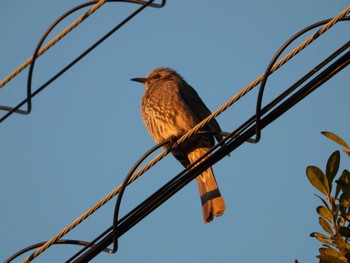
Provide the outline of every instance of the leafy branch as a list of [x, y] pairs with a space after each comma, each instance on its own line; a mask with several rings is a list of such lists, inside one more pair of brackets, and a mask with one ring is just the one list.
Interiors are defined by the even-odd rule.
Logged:
[[[335, 181], [336, 185], [335, 191], [332, 187], [334, 180], [338, 172], [340, 164], [340, 151], [336, 151], [332, 153], [327, 162], [325, 172], [315, 166], [308, 166], [306, 169], [306, 175], [310, 182], [324, 197], [316, 195], [321, 201], [323, 205], [318, 206], [316, 210], [319, 216], [319, 223], [326, 234], [315, 232], [310, 234], [322, 243], [322, 247], [319, 249], [320, 255], [317, 256], [321, 263], [345, 263], [350, 262], [350, 246], [349, 242], [350, 234], [350, 173], [348, 170], [344, 170], [341, 174], [338, 180]], [[321, 133], [345, 148], [344, 151], [348, 157], [350, 155], [350, 148], [345, 141], [336, 135], [329, 132], [323, 132]]]

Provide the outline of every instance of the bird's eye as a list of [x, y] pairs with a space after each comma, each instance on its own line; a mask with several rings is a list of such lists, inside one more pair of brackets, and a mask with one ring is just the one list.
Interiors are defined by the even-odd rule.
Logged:
[[154, 77], [156, 79], [158, 79], [162, 76], [160, 74], [156, 74]]

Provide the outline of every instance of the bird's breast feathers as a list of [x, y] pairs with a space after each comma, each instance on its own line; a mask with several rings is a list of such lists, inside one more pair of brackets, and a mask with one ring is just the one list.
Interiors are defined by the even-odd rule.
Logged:
[[174, 136], [178, 136], [183, 134], [192, 128], [198, 123], [193, 116], [184, 102], [178, 95], [178, 93], [170, 92], [166, 92], [167, 97], [164, 99], [159, 99], [166, 94], [154, 94], [146, 92], [142, 99], [142, 115], [145, 125], [152, 136], [158, 143]]

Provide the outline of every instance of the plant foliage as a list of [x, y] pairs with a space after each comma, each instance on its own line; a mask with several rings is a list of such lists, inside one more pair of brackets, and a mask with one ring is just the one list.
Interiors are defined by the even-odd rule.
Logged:
[[[322, 247], [320, 248], [318, 257], [320, 263], [346, 263], [350, 262], [350, 177], [350, 173], [347, 169], [342, 172], [337, 180], [335, 180], [339, 171], [340, 159], [340, 151], [335, 151], [330, 156], [327, 162], [325, 172], [315, 166], [308, 166], [306, 169], [306, 174], [309, 181], [324, 197], [316, 195], [322, 201], [322, 205], [318, 206], [316, 210], [319, 216], [319, 223], [324, 233], [313, 232], [310, 236], [315, 238], [322, 243]], [[335, 134], [328, 132], [321, 133], [345, 148], [344, 151], [349, 157], [350, 149], [347, 143]], [[335, 189], [332, 189], [333, 184], [336, 185]]]

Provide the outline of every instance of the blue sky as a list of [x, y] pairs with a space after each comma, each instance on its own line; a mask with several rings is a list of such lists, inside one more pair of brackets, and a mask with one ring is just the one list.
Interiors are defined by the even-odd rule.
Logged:
[[[45, 90], [33, 99], [33, 111], [29, 116], [13, 115], [1, 124], [1, 146], [0, 223], [0, 262], [17, 251], [34, 243], [49, 239], [121, 183], [126, 174], [137, 159], [154, 144], [143, 125], [140, 112], [140, 102], [144, 86], [128, 81], [134, 77], [142, 77], [155, 67], [166, 66], [174, 68], [194, 87], [211, 110], [216, 109], [261, 74], [278, 48], [296, 32], [312, 23], [335, 16], [349, 5], [347, 1], [310, 0], [306, 1], [198, 1], [169, 1], [163, 9], [147, 9], [111, 37]], [[224, 216], [207, 225], [203, 224], [197, 185], [192, 182], [120, 239], [119, 250], [115, 255], [100, 254], [93, 262], [287, 262], [315, 262], [319, 243], [308, 236], [310, 232], [321, 231], [315, 209], [319, 202], [313, 194], [317, 192], [306, 179], [305, 167], [312, 164], [324, 168], [327, 158], [338, 147], [319, 133], [324, 130], [335, 132], [349, 142], [350, 127], [346, 118], [350, 110], [349, 97], [349, 68], [347, 68], [262, 131], [261, 143], [254, 145], [246, 143], [213, 167], [227, 206]], [[2, 37], [0, 44], [0, 79], [4, 77], [31, 55], [42, 34], [53, 21], [81, 1], [18, 1], [5, 1], [0, 11], [0, 30]], [[39, 86], [135, 9], [137, 5], [109, 2], [37, 61], [33, 81], [34, 88]], [[264, 98], [264, 103], [268, 102], [348, 40], [348, 21], [337, 25], [270, 78]], [[181, 165], [170, 155], [127, 189], [122, 206], [123, 215], [182, 170]], [[114, 199], [65, 237], [70, 239], [91, 240], [112, 224]], [[254, 113], [257, 93], [255, 89], [217, 119], [224, 131], [232, 131]], [[0, 90], [0, 105], [13, 106], [25, 97], [26, 70]], [[38, 257], [34, 262], [62, 262], [75, 252], [77, 247], [55, 246]], [[76, 18], [80, 13], [68, 18], [50, 35], [50, 39]], [[349, 161], [342, 155], [342, 169], [349, 168]]]

